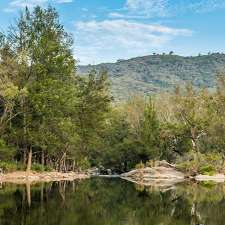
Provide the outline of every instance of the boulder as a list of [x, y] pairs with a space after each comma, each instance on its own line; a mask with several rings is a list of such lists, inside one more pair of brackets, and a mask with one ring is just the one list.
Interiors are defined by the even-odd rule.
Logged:
[[175, 179], [173, 178], [180, 179], [184, 179], [184, 174], [180, 172], [173, 168], [171, 168], [160, 166], [156, 166], [158, 167], [147, 167], [143, 169], [139, 169], [133, 170], [127, 173], [122, 174], [122, 177], [131, 177], [138, 180], [147, 179]]
[[161, 183], [164, 185], [169, 183], [170, 184], [174, 184], [182, 181], [185, 179], [185, 175], [181, 172], [177, 170], [176, 170], [175, 166], [170, 164], [165, 161], [160, 161], [162, 162], [157, 162], [155, 167], [146, 167], [142, 169], [136, 169], [126, 173], [122, 174], [121, 177], [130, 181], [132, 181], [136, 183], [147, 185], [152, 185]]
[[176, 168], [175, 164], [171, 164], [164, 160], [162, 161], [156, 161], [155, 164], [156, 167], [161, 167], [172, 168]]

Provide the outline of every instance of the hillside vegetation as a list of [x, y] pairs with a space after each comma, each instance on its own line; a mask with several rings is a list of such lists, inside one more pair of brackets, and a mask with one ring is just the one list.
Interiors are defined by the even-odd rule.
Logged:
[[101, 69], [107, 70], [112, 83], [112, 93], [116, 100], [121, 100], [125, 99], [132, 94], [148, 94], [157, 93], [161, 91], [174, 90], [175, 85], [183, 85], [189, 81], [193, 82], [194, 87], [206, 87], [210, 89], [214, 88], [216, 84], [216, 76], [220, 71], [224, 70], [225, 64], [225, 54], [213, 53], [213, 54], [194, 56], [196, 57], [184, 57], [170, 54], [156, 55], [152, 55], [125, 60], [119, 60], [115, 63], [106, 63], [97, 65], [79, 66], [78, 71], [79, 74], [87, 74], [90, 70], [94, 69], [98, 71], [103, 70]]

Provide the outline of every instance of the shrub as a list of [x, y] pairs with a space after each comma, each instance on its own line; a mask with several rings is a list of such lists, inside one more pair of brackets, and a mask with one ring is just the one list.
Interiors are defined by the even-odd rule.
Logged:
[[198, 153], [198, 154], [194, 152], [190, 152], [187, 154], [177, 162], [176, 167], [181, 170], [185, 172], [190, 172], [199, 173], [205, 175], [212, 175], [216, 173], [216, 172], [220, 172], [222, 165], [223, 160], [221, 155], [217, 153], [210, 153], [204, 154]]
[[8, 173], [9, 172], [13, 172], [17, 170], [17, 164], [15, 163], [9, 162], [5, 162], [1, 161], [0, 164], [0, 168], [4, 171], [2, 172]]
[[155, 161], [154, 160], [150, 160], [146, 162], [146, 166], [149, 167], [154, 167], [155, 165]]
[[198, 168], [197, 167], [199, 166], [197, 166], [195, 161], [193, 160], [189, 160], [191, 161], [181, 162], [180, 162], [176, 164], [176, 168], [184, 172], [192, 172], [196, 173], [198, 172]]
[[90, 161], [86, 158], [85, 158], [83, 159], [82, 159], [78, 161], [77, 162], [77, 168], [82, 169], [80, 170], [85, 170], [91, 167]]
[[202, 166], [199, 170], [200, 173], [204, 175], [208, 175], [212, 176], [215, 172], [215, 168], [211, 165], [206, 165]]
[[42, 165], [38, 163], [33, 163], [32, 166], [32, 170], [35, 171], [39, 172], [44, 171], [45, 171], [45, 167]]
[[[12, 162], [8, 162], [0, 161], [0, 170], [1, 168], [3, 172], [6, 173], [18, 171], [25, 171], [26, 169], [26, 165], [25, 165], [21, 163]], [[32, 170], [35, 171], [39, 172], [44, 171], [52, 171], [53, 169], [49, 166], [44, 166], [40, 164], [36, 163], [32, 164]]]
[[145, 164], [142, 162], [138, 163], [135, 167], [137, 169], [141, 169], [145, 168]]
[[54, 171], [53, 170], [53, 168], [47, 165], [44, 167], [44, 170], [48, 172]]
[[17, 170], [21, 171], [25, 171], [26, 169], [26, 165], [24, 164], [21, 163], [17, 164]]
[[11, 146], [8, 146], [3, 139], [0, 138], [0, 160], [9, 161], [12, 159], [16, 152], [16, 149]]

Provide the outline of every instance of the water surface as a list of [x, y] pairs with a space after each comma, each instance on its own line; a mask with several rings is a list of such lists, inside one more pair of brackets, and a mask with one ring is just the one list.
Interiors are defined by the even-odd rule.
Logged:
[[139, 186], [120, 179], [94, 178], [89, 180], [70, 182], [58, 182], [43, 184], [39, 184], [32, 186], [28, 185], [2, 184], [0, 191], [0, 225], [195, 225], [199, 224], [210, 225], [225, 225], [225, 185], [221, 184], [217, 185], [210, 183], [201, 183], [203, 184], [192, 183], [180, 184], [174, 187], [159, 188]]

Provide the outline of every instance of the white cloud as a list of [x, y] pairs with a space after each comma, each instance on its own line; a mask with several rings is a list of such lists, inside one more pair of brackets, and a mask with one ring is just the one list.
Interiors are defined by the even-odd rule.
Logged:
[[9, 3], [9, 8], [15, 9], [18, 8], [23, 8], [27, 6], [27, 7], [31, 7], [35, 5], [43, 5], [41, 4], [46, 3], [46, 0], [14, 0]]
[[120, 12], [121, 13], [115, 12], [111, 12], [109, 15], [110, 18], [124, 18], [131, 19], [129, 18], [143, 19], [155, 17], [167, 17], [173, 15], [191, 12], [197, 13], [201, 13], [213, 11], [223, 9], [225, 9], [225, 0], [175, 0], [177, 1], [171, 0], [126, 0], [124, 7]]
[[90, 59], [97, 59], [97, 61], [95, 62], [110, 61], [120, 58], [129, 58], [134, 56], [148, 54], [155, 48], [161, 48], [171, 40], [178, 36], [188, 36], [192, 35], [192, 31], [187, 29], [178, 29], [160, 25], [152, 24], [148, 24], [135, 22], [131, 22], [124, 20], [106, 20], [99, 22], [95, 21], [83, 22], [77, 22], [75, 25], [75, 43], [77, 43], [75, 55], [81, 60], [81, 63], [93, 63]]
[[5, 11], [9, 12], [14, 11], [18, 9], [25, 8], [25, 7], [32, 8], [36, 6], [37, 5], [43, 6], [49, 3], [59, 3], [57, 4], [68, 3], [73, 2], [73, 0], [12, 0], [11, 2], [10, 0], [8, 7], [4, 9]]
[[58, 0], [55, 2], [60, 3], [70, 3], [74, 1], [72, 0]]
[[127, 0], [126, 4], [126, 8], [132, 13], [143, 14], [149, 17], [158, 16], [163, 16], [167, 15], [168, 0]]
[[146, 15], [140, 15], [142, 14], [138, 15], [134, 14], [133, 15], [131, 14], [127, 14], [115, 12], [112, 12], [108, 14], [109, 18], [120, 19], [146, 19]]
[[223, 0], [197, 0], [199, 1], [194, 1], [189, 4], [188, 9], [194, 11], [198, 13], [208, 12], [221, 9], [225, 9], [225, 1]]

